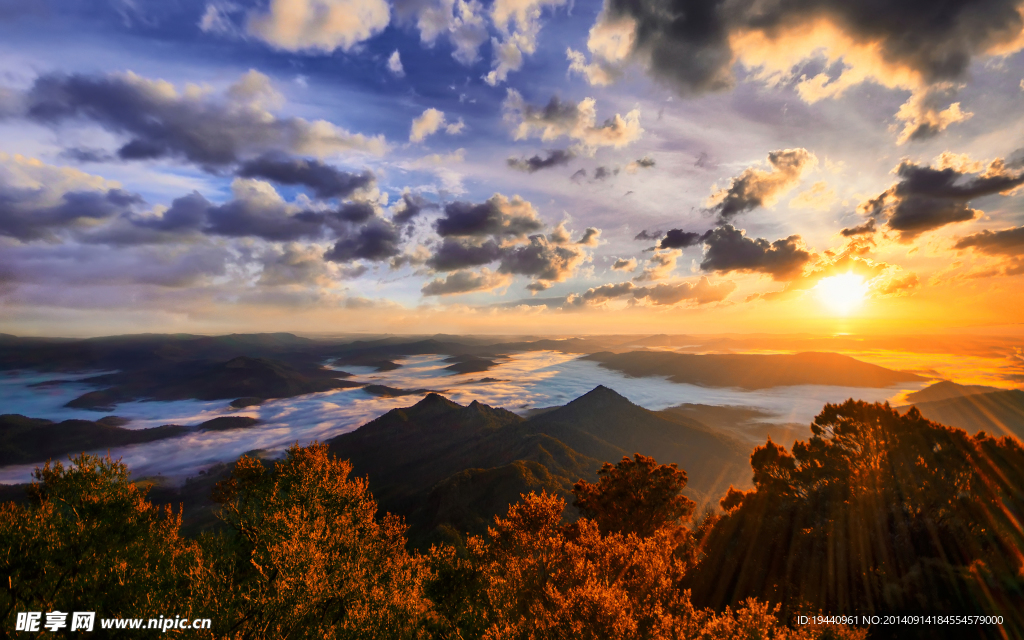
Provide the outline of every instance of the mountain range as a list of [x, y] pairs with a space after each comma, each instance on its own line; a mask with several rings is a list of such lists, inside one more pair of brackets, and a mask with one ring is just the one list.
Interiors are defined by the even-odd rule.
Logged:
[[607, 387], [600, 386], [570, 403], [528, 419], [476, 402], [465, 407], [433, 393], [411, 407], [393, 410], [357, 429], [327, 441], [333, 453], [352, 462], [354, 475], [367, 477], [372, 491], [382, 509], [405, 516], [411, 527], [410, 536], [414, 543], [423, 543], [445, 530], [482, 532], [495, 515], [502, 513], [525, 492], [543, 490], [571, 499], [571, 486], [579, 479], [596, 480], [601, 465], [638, 452], [653, 456], [661, 463], [675, 463], [690, 476], [687, 495], [701, 503], [718, 497], [731, 485], [749, 486], [749, 447], [683, 416], [641, 408]]

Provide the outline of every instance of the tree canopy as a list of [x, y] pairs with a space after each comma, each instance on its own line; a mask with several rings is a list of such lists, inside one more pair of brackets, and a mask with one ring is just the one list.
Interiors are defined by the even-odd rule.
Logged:
[[702, 542], [704, 557], [689, 581], [699, 602], [720, 606], [757, 594], [794, 610], [802, 606], [831, 611], [870, 613], [908, 613], [1013, 611], [1024, 600], [1022, 516], [1024, 509], [1024, 448], [1013, 438], [994, 439], [981, 432], [972, 438], [966, 432], [927, 421], [913, 408], [901, 415], [887, 404], [852, 401], [826, 405], [814, 421], [810, 440], [796, 442], [790, 452], [770, 440], [750, 456], [755, 489], [745, 493], [733, 490], [721, 501], [727, 513]]
[[602, 532], [632, 533], [642, 537], [650, 537], [662, 528], [678, 525], [692, 514], [696, 503], [681, 494], [688, 481], [686, 472], [677, 468], [676, 464], [658, 465], [654, 458], [636, 453], [633, 460], [625, 456], [618, 464], [605, 463], [599, 473], [600, 479], [597, 484], [581, 480], [573, 486], [574, 504], [584, 517], [594, 520]]
[[[581, 518], [566, 517], [564, 498], [544, 492], [524, 494], [481, 535], [433, 546], [428, 553], [410, 551], [403, 520], [379, 509], [364, 478], [351, 478], [352, 467], [319, 444], [291, 448], [274, 463], [243, 455], [214, 493], [222, 528], [190, 538], [181, 535], [181, 511], [153, 505], [122, 463], [86, 455], [37, 469], [27, 504], [0, 504], [0, 609], [8, 629], [18, 611], [95, 610], [98, 617], [144, 618], [170, 614], [213, 620], [207, 638], [561, 639], [566, 638], [789, 638], [865, 638], [866, 629], [793, 625], [794, 615], [821, 612], [857, 615], [949, 612], [1005, 616], [1004, 626], [970, 631], [1024, 636], [1019, 605], [1024, 599], [1024, 452], [1018, 440], [975, 435], [930, 422], [913, 409], [902, 415], [887, 405], [852, 401], [826, 405], [811, 427], [812, 436], [788, 449], [770, 440], [751, 454], [752, 491], [731, 490], [721, 501], [722, 514], [708, 514], [687, 529], [695, 504], [684, 495], [687, 473], [641, 454], [602, 466], [596, 484], [580, 480], [573, 489]], [[895, 631], [877, 627], [871, 637]]]

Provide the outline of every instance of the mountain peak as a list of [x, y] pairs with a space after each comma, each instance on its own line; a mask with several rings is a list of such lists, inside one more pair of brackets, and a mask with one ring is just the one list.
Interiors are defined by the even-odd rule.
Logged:
[[415, 408], [425, 409], [438, 407], [455, 408], [460, 408], [462, 406], [435, 392], [432, 392], [427, 394], [424, 398], [414, 405]]
[[566, 412], [571, 414], [629, 410], [633, 410], [641, 408], [614, 390], [603, 385], [598, 385], [592, 390], [568, 403], [554, 413]]
[[572, 402], [576, 402], [585, 398], [592, 400], [604, 398], [610, 399], [618, 399], [626, 402], [630, 402], [629, 400], [614, 390], [603, 385], [599, 385], [582, 396], [581, 396]]

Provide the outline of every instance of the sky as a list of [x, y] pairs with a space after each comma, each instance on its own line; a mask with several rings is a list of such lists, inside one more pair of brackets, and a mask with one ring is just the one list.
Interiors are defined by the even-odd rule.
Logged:
[[604, 0], [428, 0], [110, 1], [0, 0], [0, 331], [20, 335], [76, 336], [147, 332], [226, 333], [231, 331], [525, 333], [739, 332], [908, 333], [1005, 330], [1020, 333], [1024, 307], [1024, 5], [1017, 0], [842, 2], [835, 0]]

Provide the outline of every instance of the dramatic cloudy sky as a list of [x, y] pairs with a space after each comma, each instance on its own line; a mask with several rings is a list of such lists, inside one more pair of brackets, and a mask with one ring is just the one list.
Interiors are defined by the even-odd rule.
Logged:
[[[885, 1], [797, 0], [468, 0], [0, 0], [0, 332], [70, 335], [147, 331], [471, 331], [534, 332], [930, 330], [1020, 323], [1024, 310], [1024, 5], [1018, 0]], [[844, 319], [820, 301], [819, 280], [849, 273], [863, 281], [867, 300]]]

